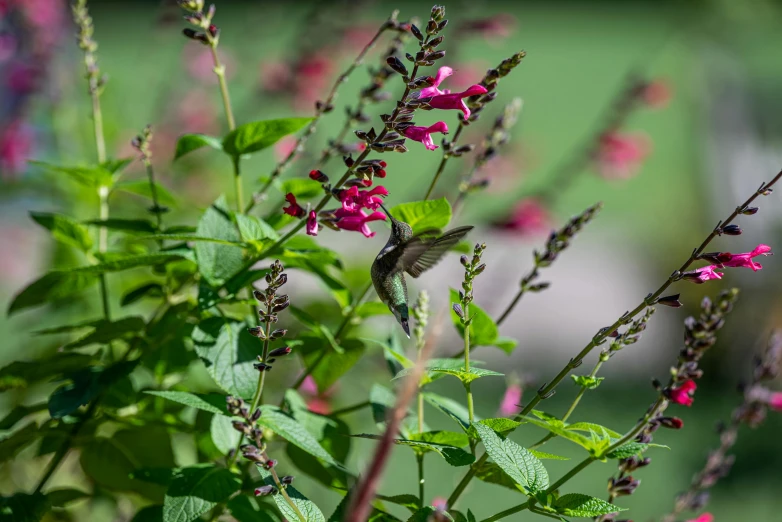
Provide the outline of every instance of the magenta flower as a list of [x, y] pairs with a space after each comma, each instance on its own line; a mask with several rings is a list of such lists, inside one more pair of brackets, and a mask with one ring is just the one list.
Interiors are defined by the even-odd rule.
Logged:
[[6, 128], [0, 131], [0, 172], [3, 179], [10, 178], [22, 173], [26, 167], [26, 163], [32, 152], [34, 144], [34, 139], [33, 134], [29, 127], [21, 120], [16, 120], [9, 123]]
[[782, 392], [775, 392], [770, 395], [768, 405], [769, 403], [769, 407], [776, 411], [782, 412]]
[[443, 80], [453, 74], [453, 69], [447, 66], [442, 66], [438, 71], [434, 79], [434, 83], [432, 86], [424, 88], [419, 91], [419, 98], [431, 97], [450, 93], [450, 90], [440, 90], [438, 87]]
[[443, 94], [432, 97], [428, 104], [433, 108], [446, 110], [453, 109], [462, 111], [465, 119], [469, 118], [471, 113], [463, 99], [469, 97], [487, 93], [487, 89], [480, 85], [476, 84], [469, 87], [464, 91], [456, 93]]
[[307, 214], [306, 213], [305, 209], [298, 204], [295, 196], [291, 193], [287, 193], [285, 198], [288, 202], [290, 206], [286, 207], [283, 207], [283, 212], [291, 216], [300, 218]]
[[519, 411], [519, 405], [522, 399], [522, 389], [520, 385], [514, 383], [508, 386], [503, 397], [499, 410], [499, 414], [506, 417], [516, 415]]
[[327, 415], [331, 413], [332, 408], [331, 403], [331, 397], [335, 391], [333, 387], [323, 392], [320, 392], [316, 383], [312, 376], [307, 376], [300, 387], [300, 391], [305, 398], [307, 407], [311, 412], [323, 415]]
[[404, 136], [412, 140], [422, 142], [425, 146], [427, 150], [434, 150], [438, 148], [434, 143], [431, 134], [435, 132], [439, 132], [444, 134], [448, 132], [448, 128], [444, 121], [440, 121], [428, 127], [416, 126], [409, 126], [403, 129], [401, 132]]
[[374, 221], [386, 220], [386, 215], [381, 212], [374, 212], [369, 215], [360, 210], [352, 211], [345, 210], [344, 208], [340, 208], [335, 211], [335, 219], [334, 223], [336, 227], [344, 230], [357, 231], [362, 233], [365, 237], [369, 238], [374, 237], [375, 233], [370, 230], [367, 223]]
[[634, 176], [638, 171], [642, 162], [650, 152], [651, 146], [648, 137], [642, 134], [625, 134], [613, 132], [605, 134], [601, 137], [596, 155], [597, 166], [601, 176], [607, 179], [628, 179]]
[[692, 519], [686, 522], [713, 522], [715, 517], [711, 514], [707, 512], [702, 514], [694, 519]]
[[538, 199], [530, 198], [521, 201], [515, 208], [508, 220], [499, 224], [503, 228], [515, 231], [523, 235], [537, 235], [547, 233], [551, 227], [552, 220], [550, 214], [543, 204]]
[[357, 186], [353, 186], [346, 190], [340, 191], [340, 199], [342, 203], [342, 208], [347, 211], [357, 211], [363, 208], [367, 208], [371, 210], [376, 211], [380, 206], [382, 202], [382, 198], [388, 195], [387, 189], [383, 186], [378, 186], [370, 190], [359, 190]]
[[693, 394], [697, 387], [696, 383], [692, 380], [688, 379], [679, 386], [670, 390], [670, 400], [674, 403], [690, 407], [693, 403]]
[[688, 278], [692, 281], [698, 284], [711, 280], [721, 279], [723, 274], [716, 271], [717, 268], [721, 268], [717, 265], [711, 265], [699, 268], [694, 271], [694, 277]]
[[762, 269], [762, 265], [753, 261], [752, 258], [762, 255], [765, 256], [772, 255], [770, 246], [763, 244], [759, 244], [752, 252], [736, 254], [726, 254], [730, 255], [730, 259], [722, 263], [722, 266], [729, 267], [745, 267], [750, 268], [754, 271]]
[[313, 236], [317, 236], [319, 228], [318, 219], [317, 221], [317, 216], [314, 210], [310, 210], [306, 225], [306, 234]]

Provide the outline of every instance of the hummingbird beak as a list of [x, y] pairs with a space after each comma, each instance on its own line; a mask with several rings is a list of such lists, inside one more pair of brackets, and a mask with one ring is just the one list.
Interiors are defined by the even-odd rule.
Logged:
[[408, 339], [410, 339], [410, 335], [409, 324], [407, 319], [403, 319], [399, 321], [401, 325], [406, 334]]
[[392, 222], [396, 220], [395, 219], [385, 207], [381, 202], [380, 205], [380, 206], [384, 212], [389, 218]]

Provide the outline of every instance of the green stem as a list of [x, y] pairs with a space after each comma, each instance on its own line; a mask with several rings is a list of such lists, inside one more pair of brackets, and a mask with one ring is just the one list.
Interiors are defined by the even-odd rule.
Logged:
[[492, 516], [482, 520], [481, 522], [494, 522], [501, 519], [516, 513], [520, 512], [529, 508], [530, 500], [522, 504], [508, 509], [498, 513]]
[[419, 506], [423, 507], [425, 504], [425, 487], [424, 464], [424, 453], [416, 453], [416, 456], [418, 468], [418, 475], [419, 497]]
[[214, 71], [217, 77], [221, 94], [229, 130], [234, 130], [236, 126], [231, 104], [230, 97], [225, 76], [225, 67], [220, 61], [217, 51], [217, 41], [211, 41], [209, 45], [213, 60], [214, 66]]
[[[451, 156], [448, 152], [444, 152], [444, 153], [437, 170], [427, 190], [424, 200], [428, 200], [430, 197], [449, 160]], [[455, 145], [464, 127], [463, 123], [460, 121], [459, 125], [451, 142], [451, 146]]]
[[241, 214], [243, 212], [244, 206], [243, 187], [240, 169], [240, 158], [234, 156], [233, 160], [234, 172], [234, 184], [235, 188], [236, 200], [237, 212]]
[[[143, 161], [148, 178], [153, 205], [155, 212], [157, 227], [159, 232], [162, 231], [162, 227], [163, 223], [161, 209], [159, 202], [155, 180], [154, 171], [152, 164], [149, 158], [145, 156]], [[159, 242], [162, 246], [162, 241]]]
[[332, 411], [329, 416], [339, 416], [347, 414], [364, 409], [365, 408], [371, 406], [371, 401], [364, 401], [357, 404]]
[[[464, 361], [465, 371], [469, 373], [470, 369], [470, 329], [469, 308], [469, 304], [465, 302], [463, 305], [463, 309], [464, 319], [462, 320], [464, 327]], [[474, 421], [474, 408], [473, 397], [471, 389], [471, 383], [465, 381], [464, 386], [466, 393], [469, 423], [472, 425]], [[474, 439], [470, 436], [470, 445], [471, 451], [474, 456], [476, 444]]]

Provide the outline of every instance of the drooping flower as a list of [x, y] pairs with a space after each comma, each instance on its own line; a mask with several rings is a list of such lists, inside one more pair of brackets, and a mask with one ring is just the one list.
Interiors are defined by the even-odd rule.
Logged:
[[464, 91], [455, 93], [443, 94], [432, 97], [428, 104], [433, 108], [445, 110], [453, 109], [460, 110], [463, 114], [465, 119], [470, 117], [471, 112], [464, 101], [464, 99], [469, 97], [487, 93], [487, 89], [480, 85], [476, 84], [469, 87]]
[[445, 122], [439, 121], [429, 127], [415, 126], [409, 126], [403, 129], [401, 132], [404, 136], [415, 141], [418, 141], [424, 144], [427, 150], [434, 150], [438, 148], [438, 146], [434, 144], [431, 134], [435, 132], [439, 132], [444, 134], [448, 132], [448, 128]]
[[519, 405], [522, 399], [522, 389], [520, 385], [516, 383], [512, 383], [507, 388], [503, 397], [499, 410], [499, 414], [506, 417], [516, 415], [519, 411]]
[[368, 222], [386, 220], [386, 215], [381, 212], [374, 212], [368, 215], [361, 210], [351, 211], [340, 208], [335, 211], [335, 216], [334, 225], [340, 229], [361, 232], [365, 237], [369, 238], [374, 237], [375, 233], [370, 230], [368, 226]]
[[317, 236], [319, 228], [318, 219], [317, 221], [317, 216], [314, 210], [311, 210], [308, 217], [306, 225], [306, 234], [313, 236]]
[[711, 514], [707, 512], [702, 514], [694, 519], [692, 519], [686, 522], [713, 522], [715, 517]]
[[647, 136], [642, 134], [628, 134], [612, 132], [605, 134], [601, 137], [596, 155], [597, 166], [601, 176], [607, 179], [628, 179], [634, 176], [638, 171], [642, 162], [650, 152], [650, 142]]
[[438, 96], [444, 94], [449, 94], [450, 90], [441, 90], [438, 88], [441, 82], [446, 78], [453, 75], [453, 68], [446, 66], [440, 67], [434, 79], [434, 82], [432, 86], [424, 88], [419, 91], [419, 98]]
[[291, 193], [287, 193], [285, 198], [288, 202], [290, 206], [286, 207], [283, 207], [283, 212], [291, 216], [300, 218], [307, 214], [306, 213], [305, 209], [298, 204], [295, 196]]
[[693, 394], [697, 387], [696, 383], [692, 379], [688, 379], [679, 386], [671, 389], [670, 392], [670, 400], [675, 403], [690, 407], [693, 403]]
[[753, 261], [752, 258], [762, 255], [765, 256], [772, 255], [770, 246], [764, 244], [760, 244], [750, 252], [737, 254], [728, 254], [731, 258], [721, 264], [726, 267], [745, 267], [750, 268], [754, 271], [762, 269], [762, 265]]
[[720, 267], [717, 265], [711, 265], [699, 268], [684, 277], [689, 280], [698, 284], [711, 280], [721, 279], [723, 274], [715, 270]]
[[359, 190], [357, 186], [353, 186], [346, 190], [340, 191], [340, 199], [342, 203], [342, 208], [347, 211], [357, 211], [363, 208], [367, 208], [371, 210], [376, 211], [380, 206], [382, 202], [382, 197], [388, 196], [388, 190], [383, 186], [378, 186], [370, 190]]
[[538, 235], [548, 233], [551, 227], [552, 220], [548, 211], [539, 200], [532, 198], [528, 198], [520, 202], [513, 211], [509, 219], [499, 224], [503, 228], [518, 232], [522, 235]]
[[775, 392], [770, 395], [768, 404], [771, 409], [782, 412], [782, 392]]

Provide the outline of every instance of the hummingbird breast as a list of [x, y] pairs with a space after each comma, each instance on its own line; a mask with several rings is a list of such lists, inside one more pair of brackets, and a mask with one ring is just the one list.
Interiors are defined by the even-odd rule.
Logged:
[[397, 268], [397, 257], [387, 254], [376, 259], [371, 268], [371, 277], [376, 291], [381, 300], [386, 304], [394, 308], [408, 302], [407, 288], [404, 273]]

